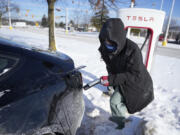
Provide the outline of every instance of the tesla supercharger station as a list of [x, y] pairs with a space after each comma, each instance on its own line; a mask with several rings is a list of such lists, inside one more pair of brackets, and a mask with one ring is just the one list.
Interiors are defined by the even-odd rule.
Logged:
[[143, 60], [146, 67], [149, 72], [150, 72], [152, 64], [153, 56], [155, 48], [156, 45], [160, 34], [161, 34], [165, 16], [165, 12], [163, 11], [153, 9], [135, 8], [124, 8], [126, 9], [122, 9], [118, 10], [117, 15], [118, 18], [121, 18], [125, 26], [125, 28], [128, 32], [127, 33], [128, 38], [131, 39], [129, 36], [129, 31], [133, 29], [141, 29], [145, 30], [150, 33], [149, 36], [148, 42], [145, 48], [145, 52], [143, 49]]

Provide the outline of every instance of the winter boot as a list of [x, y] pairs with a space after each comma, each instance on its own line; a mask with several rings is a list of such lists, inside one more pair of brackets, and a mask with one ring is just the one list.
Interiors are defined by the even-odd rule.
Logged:
[[112, 116], [113, 117], [109, 117], [109, 120], [117, 124], [118, 126], [117, 125], [116, 129], [123, 129], [125, 126], [125, 118], [124, 117]]

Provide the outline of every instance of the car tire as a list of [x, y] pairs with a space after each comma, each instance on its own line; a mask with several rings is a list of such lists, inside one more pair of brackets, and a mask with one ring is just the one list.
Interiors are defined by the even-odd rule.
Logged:
[[[76, 133], [77, 127], [81, 126], [80, 125], [80, 121], [79, 116], [75, 117], [74, 118], [74, 114], [79, 111], [80, 113], [80, 111], [84, 112], [84, 110], [83, 108], [79, 108], [79, 106], [84, 106], [84, 103], [82, 97], [82, 91], [76, 90], [71, 90], [71, 92], [69, 91], [71, 93], [67, 93], [63, 96], [65, 97], [60, 99], [62, 100], [57, 100], [58, 98], [55, 100], [58, 101], [54, 104], [53, 109], [53, 111], [52, 111], [54, 115], [53, 116], [53, 120], [52, 118], [53, 123], [56, 122], [62, 127], [63, 131], [63, 134], [62, 133], [56, 133], [56, 135], [62, 135], [64, 134], [69, 135], [74, 135]], [[79, 123], [76, 123], [77, 119], [79, 119]], [[58, 131], [61, 132], [62, 132], [62, 131]], [[83, 110], [80, 110], [81, 109]]]

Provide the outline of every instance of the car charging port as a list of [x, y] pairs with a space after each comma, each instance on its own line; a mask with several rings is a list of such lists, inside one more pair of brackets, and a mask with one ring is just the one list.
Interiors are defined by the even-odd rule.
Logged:
[[66, 75], [65, 78], [66, 83], [68, 87], [68, 88], [73, 89], [82, 89], [82, 84], [83, 86], [82, 81], [82, 76], [80, 72], [79, 71], [75, 71], [71, 73]]

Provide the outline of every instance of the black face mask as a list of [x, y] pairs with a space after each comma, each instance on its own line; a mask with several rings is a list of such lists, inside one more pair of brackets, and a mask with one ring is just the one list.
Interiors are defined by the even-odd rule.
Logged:
[[102, 47], [102, 49], [101, 54], [103, 59], [106, 61], [107, 61], [111, 60], [114, 56], [113, 52], [116, 50], [111, 51], [113, 50], [110, 49], [109, 51], [105, 45]]

